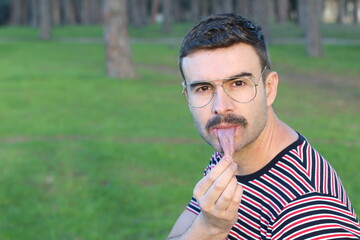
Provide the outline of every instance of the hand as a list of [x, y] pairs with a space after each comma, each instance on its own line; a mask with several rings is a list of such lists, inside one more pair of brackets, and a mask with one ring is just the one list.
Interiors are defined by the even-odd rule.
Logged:
[[238, 216], [238, 210], [242, 195], [242, 188], [240, 184], [238, 184], [235, 174], [237, 167], [236, 163], [234, 163], [229, 155], [225, 155], [221, 160], [210, 172], [210, 173], [198, 182], [194, 190], [194, 195], [198, 202], [201, 209], [201, 212], [198, 219], [205, 225], [207, 229], [217, 235], [223, 235], [226, 237], [230, 230], [237, 220]]

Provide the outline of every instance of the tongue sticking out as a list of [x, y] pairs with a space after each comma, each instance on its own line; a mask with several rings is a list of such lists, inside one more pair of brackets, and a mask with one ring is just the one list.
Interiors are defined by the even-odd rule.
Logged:
[[233, 156], [234, 152], [235, 152], [234, 141], [235, 127], [230, 127], [232, 128], [219, 128], [218, 131], [218, 136], [223, 152], [226, 156], [227, 153], [228, 155]]

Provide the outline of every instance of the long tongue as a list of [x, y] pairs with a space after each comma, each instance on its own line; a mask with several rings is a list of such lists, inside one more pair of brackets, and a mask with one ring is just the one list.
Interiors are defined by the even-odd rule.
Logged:
[[234, 152], [235, 152], [234, 141], [235, 127], [230, 127], [232, 128], [219, 128], [218, 131], [218, 135], [219, 139], [223, 152], [225, 155], [227, 154], [231, 156], [233, 156]]

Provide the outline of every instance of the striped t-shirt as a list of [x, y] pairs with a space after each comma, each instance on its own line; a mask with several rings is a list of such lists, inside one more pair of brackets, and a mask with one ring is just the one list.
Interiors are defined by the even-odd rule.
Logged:
[[[246, 176], [237, 176], [238, 182], [243, 186], [243, 194], [238, 213], [238, 219], [228, 235], [227, 239], [331, 239], [360, 239], [360, 225], [343, 186], [336, 172], [331, 166], [308, 142], [303, 136], [299, 135], [299, 139], [278, 154], [272, 161], [259, 171]], [[216, 152], [212, 157], [209, 164], [205, 169], [204, 176], [219, 162], [222, 156]], [[194, 196], [186, 209], [198, 215], [201, 211]]]

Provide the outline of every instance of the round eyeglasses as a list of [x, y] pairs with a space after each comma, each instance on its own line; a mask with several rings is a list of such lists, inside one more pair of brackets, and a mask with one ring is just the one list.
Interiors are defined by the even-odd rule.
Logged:
[[[188, 86], [184, 80], [183, 85], [183, 93], [188, 103], [191, 107], [200, 108], [205, 106], [209, 104], [215, 95], [216, 91], [216, 86], [221, 86], [226, 94], [233, 100], [240, 103], [247, 103], [252, 101], [256, 97], [257, 91], [258, 82], [267, 67], [266, 65], [261, 72], [260, 76], [256, 79], [256, 83], [252, 78], [252, 74], [248, 73], [226, 79], [221, 80], [203, 81], [197, 81], [190, 83]], [[222, 81], [221, 83], [217, 84], [212, 83], [215, 81]]]

